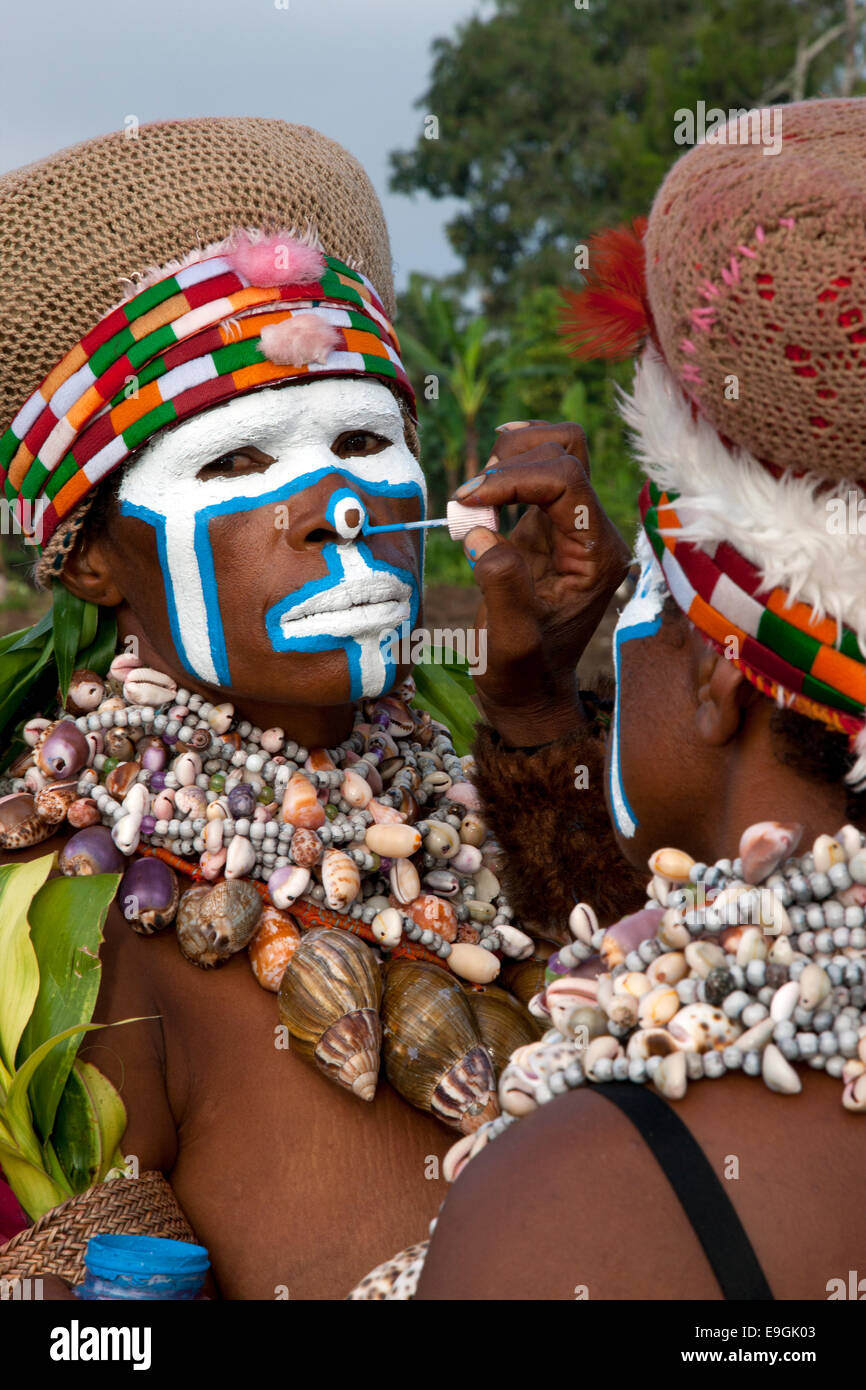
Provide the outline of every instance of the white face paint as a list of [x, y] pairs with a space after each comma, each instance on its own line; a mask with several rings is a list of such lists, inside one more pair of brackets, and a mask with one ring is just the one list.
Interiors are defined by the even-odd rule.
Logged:
[[[283, 504], [330, 474], [336, 486], [327, 511], [332, 523], [336, 505], [362, 487], [369, 495], [418, 499], [422, 519], [427, 514], [424, 474], [405, 443], [400, 405], [382, 382], [362, 378], [331, 378], [240, 396], [208, 410], [155, 437], [123, 475], [119, 495], [121, 513], [145, 520], [155, 528], [173, 638], [180, 660], [193, 675], [210, 684], [230, 686], [229, 662], [219, 605], [208, 523], [215, 517]], [[352, 698], [382, 693], [394, 675], [381, 638], [404, 621], [414, 624], [421, 596], [417, 576], [374, 559], [367, 545], [358, 539], [322, 547], [329, 574], [284, 597], [265, 618], [271, 643], [276, 651], [346, 650], [350, 670]], [[198, 478], [205, 464], [246, 446], [256, 446], [275, 460], [260, 474]], [[330, 448], [340, 434], [366, 430], [390, 440], [389, 446], [368, 457], [337, 458]]]
[[620, 833], [626, 838], [633, 837], [639, 823], [629, 803], [624, 786], [621, 762], [620, 721], [621, 647], [626, 642], [654, 634], [660, 626], [662, 610], [667, 591], [665, 580], [645, 533], [640, 531], [635, 548], [635, 557], [642, 566], [635, 590], [619, 617], [613, 639], [614, 672], [616, 684], [614, 713], [612, 722], [609, 773], [609, 799], [615, 822]]

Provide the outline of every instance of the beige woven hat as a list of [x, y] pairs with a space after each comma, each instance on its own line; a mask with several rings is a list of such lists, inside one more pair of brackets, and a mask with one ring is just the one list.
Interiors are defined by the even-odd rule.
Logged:
[[[363, 168], [343, 147], [313, 129], [272, 119], [233, 117], [152, 123], [131, 131], [115, 131], [0, 176], [0, 434], [6, 430], [25, 401], [72, 346], [124, 297], [122, 281], [226, 238], [242, 227], [274, 232], [286, 228], [315, 233], [324, 249], [364, 274], [375, 286], [389, 319], [395, 310], [389, 238], [379, 200]], [[41, 581], [56, 577], [82, 523], [89, 497], [52, 538], [37, 569]]]

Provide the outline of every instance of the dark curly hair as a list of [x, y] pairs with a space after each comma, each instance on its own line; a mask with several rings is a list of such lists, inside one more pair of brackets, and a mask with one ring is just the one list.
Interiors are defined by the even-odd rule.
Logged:
[[[846, 735], [832, 730], [820, 722], [792, 710], [777, 708], [772, 713], [770, 727], [776, 759], [802, 776], [816, 782], [842, 786], [846, 796], [846, 817], [853, 825], [866, 824], [866, 790], [857, 792], [844, 779], [856, 760], [849, 751]], [[688, 619], [671, 596], [666, 595], [663, 605], [664, 620], [672, 626], [680, 626], [684, 642]]]

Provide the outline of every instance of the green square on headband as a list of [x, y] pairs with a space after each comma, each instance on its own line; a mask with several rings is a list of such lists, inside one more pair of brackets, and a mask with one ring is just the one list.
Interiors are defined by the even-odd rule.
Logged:
[[390, 358], [377, 356], [370, 354], [362, 353], [361, 356], [365, 366], [366, 370], [372, 374], [381, 375], [396, 378], [397, 374], [396, 368]]
[[243, 368], [261, 363], [265, 360], [258, 338], [251, 338], [228, 344], [213, 350], [211, 355], [218, 375], [223, 376]]
[[851, 630], [847, 628], [842, 628], [842, 634], [838, 649], [845, 655], [862, 664], [866, 661], [866, 657], [861, 649], [855, 633]]
[[127, 328], [122, 329], [107, 342], [98, 348], [91, 357], [88, 364], [95, 378], [97, 379], [122, 355], [129, 352], [136, 340], [131, 329]]
[[343, 283], [333, 272], [326, 272], [321, 278], [320, 282], [326, 298], [338, 300], [343, 299], [357, 304], [362, 307], [366, 308], [366, 302], [359, 293]]
[[361, 276], [345, 264], [334, 257], [329, 257], [325, 256], [326, 263], [331, 270], [341, 273], [345, 275], [359, 283], [363, 283]]
[[132, 344], [126, 354], [130, 362], [136, 369], [144, 364], [152, 357], [175, 344], [177, 340], [172, 325], [164, 325]]
[[768, 609], [764, 609], [758, 622], [757, 640], [781, 657], [791, 665], [804, 672], [809, 672], [821, 648], [820, 642], [773, 613]]
[[131, 322], [141, 317], [161, 303], [177, 294], [182, 292], [175, 278], [170, 277], [165, 280], [156, 283], [144, 290], [133, 299], [123, 306], [126, 312], [128, 321]]
[[162, 403], [129, 426], [122, 434], [123, 439], [128, 448], [132, 450], [136, 448], [154, 432], [178, 418], [172, 401]]
[[7, 470], [21, 442], [10, 430], [0, 439], [0, 467]]
[[813, 700], [852, 715], [862, 718], [864, 711], [863, 704], [845, 695], [823, 682], [807, 674], [803, 676], [802, 693]]
[[20, 489], [20, 497], [33, 501], [42, 489], [50, 475], [49, 470], [38, 460], [34, 460], [29, 469]]
[[69, 453], [50, 476], [46, 484], [45, 493], [48, 498], [52, 500], [69, 479], [79, 471], [80, 465]]
[[368, 314], [349, 309], [345, 311], [349, 315], [351, 327], [360, 331], [371, 332], [384, 341], [385, 334], [384, 331], [376, 321]]

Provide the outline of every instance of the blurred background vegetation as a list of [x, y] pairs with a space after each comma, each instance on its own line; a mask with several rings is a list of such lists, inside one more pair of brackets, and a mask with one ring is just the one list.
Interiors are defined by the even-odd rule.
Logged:
[[[414, 146], [391, 154], [391, 181], [394, 191], [460, 199], [460, 210], [446, 228], [462, 269], [444, 280], [413, 273], [400, 299], [397, 321], [405, 359], [418, 394], [424, 461], [430, 483], [432, 515], [442, 515], [448, 495], [487, 461], [496, 424], [515, 419], [577, 420], [587, 432], [594, 485], [606, 509], [630, 541], [636, 520], [637, 475], [615, 407], [615, 388], [631, 379], [630, 365], [576, 364], [557, 336], [559, 289], [580, 287], [574, 252], [596, 230], [647, 212], [667, 168], [684, 150], [673, 141], [678, 108], [748, 108], [817, 96], [862, 94], [866, 5], [852, 0], [689, 0], [586, 0], [483, 0], [476, 15], [433, 45], [428, 86], [417, 102], [421, 132]], [[21, 627], [41, 604], [27, 585], [34, 554], [14, 536], [3, 536], [0, 551], [0, 628]], [[436, 531], [428, 538], [427, 585], [469, 585], [470, 574], [458, 548]]]
[[[419, 401], [423, 456], [436, 515], [457, 484], [477, 471], [492, 450], [495, 425], [514, 419], [577, 420], [586, 430], [594, 485], [603, 504], [630, 542], [637, 519], [638, 477], [615, 406], [616, 385], [630, 382], [630, 364], [576, 363], [557, 336], [559, 290], [581, 287], [574, 251], [596, 231], [646, 213], [665, 172], [684, 149], [674, 142], [676, 110], [751, 108], [813, 97], [863, 93], [866, 5], [850, 0], [657, 0], [590, 0], [583, 10], [570, 0], [491, 0], [476, 16], [433, 45], [429, 85], [417, 102], [423, 130], [414, 146], [391, 154], [392, 188], [461, 199], [461, 209], [446, 228], [463, 268], [443, 281], [415, 274], [400, 299], [396, 324]], [[469, 583], [469, 575], [451, 546], [433, 543], [428, 554], [426, 582]]]

